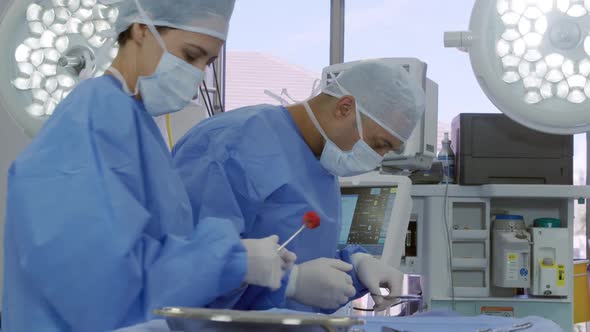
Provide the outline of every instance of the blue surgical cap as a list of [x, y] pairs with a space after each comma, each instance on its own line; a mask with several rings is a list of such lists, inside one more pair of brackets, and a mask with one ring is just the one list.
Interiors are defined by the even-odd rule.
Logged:
[[235, 0], [137, 0], [152, 22], [146, 22], [139, 10], [135, 0], [100, 0], [102, 4], [114, 6], [119, 10], [119, 14], [115, 29], [116, 35], [128, 29], [134, 23], [139, 23], [146, 24], [153, 23], [154, 26], [162, 26], [200, 33], [220, 39], [225, 41], [227, 37], [230, 19], [234, 8]]

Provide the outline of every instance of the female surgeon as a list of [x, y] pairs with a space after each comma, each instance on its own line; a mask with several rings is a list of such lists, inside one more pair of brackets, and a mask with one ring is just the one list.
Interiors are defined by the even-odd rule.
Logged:
[[282, 277], [295, 257], [287, 251], [277, 255], [277, 236], [254, 240], [241, 240], [230, 221], [213, 218], [194, 225], [189, 201], [183, 185], [173, 168], [169, 151], [152, 117], [182, 110], [195, 95], [207, 65], [215, 59], [226, 37], [235, 0], [102, 0], [118, 7], [120, 13], [114, 36], [119, 35], [120, 51], [107, 75], [82, 82], [59, 106], [33, 141], [19, 156], [10, 167], [5, 237], [4, 294], [2, 308], [2, 331], [105, 331], [149, 321], [153, 309], [164, 306], [203, 306], [249, 283], [278, 290]]

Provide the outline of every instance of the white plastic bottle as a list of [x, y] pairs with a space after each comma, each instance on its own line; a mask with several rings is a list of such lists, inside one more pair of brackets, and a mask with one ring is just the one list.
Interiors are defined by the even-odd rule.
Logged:
[[451, 184], [455, 183], [455, 155], [451, 148], [451, 141], [449, 137], [448, 133], [444, 133], [444, 138], [442, 142], [442, 147], [438, 154], [437, 159], [442, 163], [443, 169], [443, 178], [442, 183], [447, 185], [447, 183]]

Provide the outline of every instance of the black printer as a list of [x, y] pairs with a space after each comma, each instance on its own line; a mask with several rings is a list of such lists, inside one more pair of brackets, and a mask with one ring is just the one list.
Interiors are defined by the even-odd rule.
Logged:
[[515, 122], [503, 114], [484, 114], [467, 113], [456, 116], [452, 123], [452, 148], [456, 156], [456, 169], [457, 183], [464, 185], [503, 184], [540, 184], [573, 185], [573, 162], [574, 140], [572, 135], [554, 135], [540, 132], [530, 129]]

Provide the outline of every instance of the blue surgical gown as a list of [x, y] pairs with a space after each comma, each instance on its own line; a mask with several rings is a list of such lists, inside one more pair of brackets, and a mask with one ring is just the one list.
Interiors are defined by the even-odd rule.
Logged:
[[[358, 246], [350, 246], [341, 251], [337, 249], [341, 222], [340, 192], [338, 179], [323, 168], [304, 140], [297, 126], [286, 108], [280, 106], [258, 105], [229, 112], [204, 121], [197, 125], [180, 140], [173, 150], [174, 163], [188, 191], [196, 223], [216, 215], [232, 221], [243, 238], [260, 238], [275, 234], [280, 237], [280, 242], [285, 241], [302, 226], [302, 215], [309, 211], [316, 211], [321, 219], [320, 227], [313, 230], [305, 230], [286, 247], [297, 254], [299, 263], [323, 257], [341, 259], [349, 263], [351, 254], [361, 251]], [[250, 286], [235, 304], [228, 300], [226, 304], [242, 310], [254, 309], [259, 310], [275, 307], [309, 311], [313, 309], [285, 299], [286, 279], [282, 288], [276, 293]], [[351, 273], [359, 296], [366, 290], [357, 280], [355, 273]]]
[[246, 253], [232, 223], [212, 216], [195, 227], [187, 194], [181, 181], [173, 167], [171, 157], [157, 127], [140, 102], [124, 93], [118, 81], [108, 75], [82, 83], [62, 103], [30, 145], [19, 155], [10, 168], [5, 236], [5, 272], [2, 311], [2, 331], [104, 331], [132, 325], [152, 319], [152, 309], [164, 306], [204, 306], [231, 290], [240, 288], [247, 268]]

